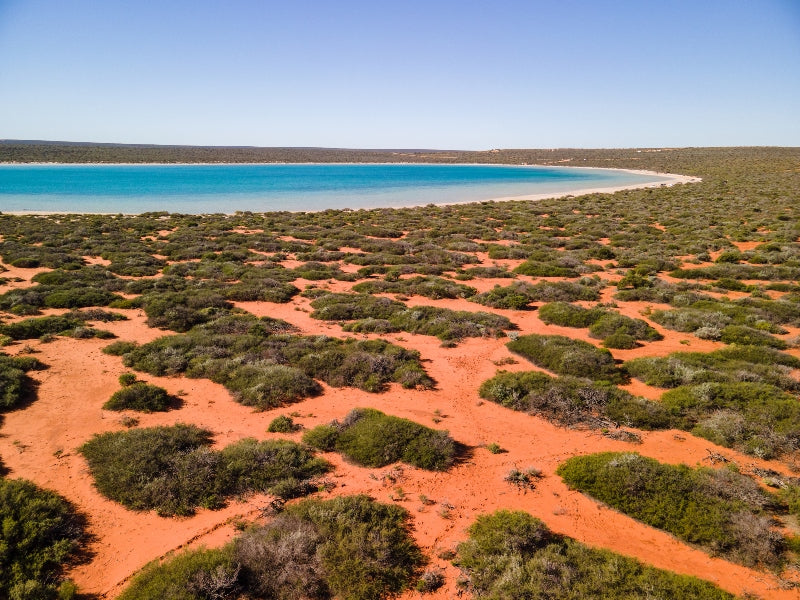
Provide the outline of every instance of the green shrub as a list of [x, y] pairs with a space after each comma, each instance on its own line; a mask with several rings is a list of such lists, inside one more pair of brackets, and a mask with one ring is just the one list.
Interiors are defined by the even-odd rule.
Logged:
[[608, 312], [601, 308], [586, 309], [577, 305], [564, 302], [553, 302], [541, 306], [537, 314], [542, 321], [548, 324], [579, 328], [588, 327], [594, 323], [601, 317]]
[[632, 349], [638, 347], [637, 339], [633, 336], [623, 332], [615, 332], [603, 339], [603, 345], [605, 348], [616, 349]]
[[402, 461], [426, 470], [447, 470], [456, 459], [456, 444], [445, 431], [433, 430], [409, 420], [387, 415], [374, 409], [353, 409], [341, 423], [314, 428], [304, 435], [303, 442], [324, 450], [335, 449], [356, 464], [371, 467], [381, 467], [395, 462]]
[[219, 481], [218, 486], [228, 495], [241, 495], [256, 491], [268, 491], [275, 495], [288, 498], [304, 495], [313, 490], [308, 485], [310, 480], [328, 471], [329, 465], [326, 461], [315, 457], [309, 449], [288, 440], [269, 440], [260, 442], [251, 438], [247, 438], [228, 446], [220, 451]]
[[521, 336], [506, 345], [510, 350], [536, 365], [559, 374], [621, 383], [627, 381], [628, 377], [624, 371], [617, 367], [612, 356], [608, 350], [600, 349], [586, 342], [569, 338], [564, 336], [532, 334]]
[[138, 345], [136, 342], [126, 341], [119, 340], [119, 341], [114, 342], [103, 348], [103, 353], [115, 356], [122, 356], [133, 351]]
[[352, 292], [371, 294], [382, 293], [389, 293], [424, 296], [432, 299], [453, 298], [468, 298], [478, 293], [474, 288], [439, 277], [427, 277], [419, 276], [408, 279], [401, 279], [396, 281], [376, 280], [366, 281], [352, 286]]
[[205, 377], [226, 386], [239, 401], [260, 408], [269, 408], [319, 393], [321, 388], [311, 378], [318, 378], [333, 386], [352, 386], [375, 392], [382, 391], [388, 382], [395, 381], [408, 388], [433, 386], [433, 382], [425, 373], [419, 362], [419, 354], [380, 340], [344, 340], [323, 336], [299, 336], [286, 333], [293, 328], [286, 322], [266, 318], [258, 319], [249, 315], [226, 315], [194, 328], [185, 335], [167, 336], [133, 349], [122, 357], [125, 365], [157, 376], [170, 375], [184, 372], [191, 377]]
[[627, 392], [612, 385], [567, 376], [554, 378], [542, 372], [531, 371], [527, 372], [500, 372], [494, 377], [482, 383], [479, 390], [480, 397], [497, 403], [512, 409], [543, 417], [562, 426], [586, 426], [594, 428], [608, 427], [615, 423], [645, 429], [661, 429], [671, 426], [672, 420], [668, 412], [658, 403], [635, 397]]
[[619, 453], [607, 452], [571, 458], [558, 467], [557, 472], [570, 487], [577, 489], [645, 523], [667, 531], [688, 542], [699, 545], [713, 553], [719, 553], [734, 561], [750, 566], [765, 565], [775, 568], [781, 564], [785, 540], [772, 529], [770, 518], [764, 515], [765, 509], [773, 505], [773, 500], [750, 479], [726, 469], [691, 469], [683, 465], [667, 465], [634, 453]]
[[26, 374], [30, 371], [42, 369], [46, 366], [33, 357], [13, 357], [0, 353], [0, 412], [19, 406], [28, 399], [33, 397], [36, 387], [36, 382]]
[[644, 357], [626, 362], [625, 367], [632, 375], [650, 385], [667, 388], [710, 382], [722, 382], [735, 383], [741, 381], [746, 381], [770, 384], [786, 391], [800, 391], [800, 383], [790, 375], [792, 369], [800, 368], [800, 359], [767, 347], [737, 345], [707, 353], [694, 353], [684, 352], [674, 353], [664, 357]]
[[0, 560], [0, 596], [13, 599], [42, 598], [56, 598], [58, 586], [66, 567], [76, 559], [86, 540], [86, 522], [65, 499], [53, 492], [45, 490], [26, 480], [0, 478], [0, 521], [2, 525]]
[[190, 425], [179, 424], [171, 427], [155, 427], [96, 435], [79, 449], [86, 459], [98, 490], [105, 496], [135, 510], [155, 510], [162, 516], [192, 514], [197, 506], [214, 509], [222, 507], [227, 496], [257, 491], [272, 491], [279, 487], [283, 495], [294, 496], [311, 490], [306, 481], [328, 470], [327, 464], [296, 444], [281, 439], [263, 442], [246, 439], [218, 451], [210, 450], [211, 433]]
[[165, 411], [175, 402], [175, 398], [171, 397], [164, 388], [143, 382], [136, 382], [134, 377], [134, 381], [114, 393], [108, 401], [103, 405], [104, 409], [113, 411], [132, 410], [143, 412], [154, 412]]
[[506, 317], [483, 312], [454, 311], [449, 309], [427, 306], [407, 307], [403, 304], [386, 298], [351, 294], [327, 294], [312, 301], [311, 305], [314, 310], [311, 316], [318, 319], [356, 322], [345, 326], [345, 330], [370, 331], [401, 331], [436, 336], [443, 340], [453, 340], [469, 337], [495, 336], [502, 335], [504, 330], [516, 328]]
[[291, 417], [284, 415], [280, 415], [271, 421], [268, 427], [268, 432], [275, 433], [292, 433], [300, 430], [301, 426], [295, 423]]
[[330, 425], [319, 425], [309, 430], [303, 434], [303, 442], [322, 451], [329, 452], [335, 450], [339, 435], [339, 430], [336, 426]]
[[308, 500], [286, 508], [286, 515], [312, 524], [324, 540], [316, 551], [325, 570], [328, 587], [333, 596], [355, 600], [374, 600], [398, 594], [411, 585], [424, 559], [408, 529], [409, 514], [401, 507], [377, 503], [365, 496], [346, 496], [327, 501]]
[[736, 448], [744, 452], [764, 458], [800, 450], [800, 407], [795, 396], [768, 384], [748, 382], [730, 383], [707, 383], [691, 386], [681, 386], [662, 395], [662, 405], [673, 415], [676, 425], [722, 446]]
[[126, 387], [136, 383], [137, 379], [136, 375], [132, 373], [124, 373], [119, 376], [118, 380], [120, 384], [124, 387]]
[[609, 312], [601, 316], [590, 325], [590, 335], [595, 338], [606, 340], [611, 336], [616, 335], [627, 335], [635, 340], [650, 341], [657, 341], [663, 339], [663, 336], [641, 319], [634, 319], [617, 313]]
[[220, 549], [203, 549], [186, 551], [162, 562], [155, 561], [148, 564], [137, 574], [119, 597], [119, 600], [204, 600], [208, 598], [231, 598], [241, 591], [239, 580], [240, 569], [235, 560], [232, 547], [229, 545]]
[[721, 341], [727, 344], [734, 344], [754, 346], [766, 346], [780, 350], [786, 349], [789, 345], [783, 340], [775, 337], [763, 331], [744, 326], [728, 325], [721, 330]]
[[246, 364], [232, 368], [224, 377], [224, 383], [237, 401], [246, 406], [252, 406], [259, 410], [264, 410], [280, 406], [318, 395], [322, 392], [321, 386], [301, 370], [295, 367], [277, 364]]
[[571, 327], [589, 327], [591, 337], [606, 340], [605, 346], [612, 348], [632, 348], [636, 346], [636, 340], [653, 341], [664, 339], [658, 332], [641, 319], [635, 319], [597, 307], [589, 309], [563, 302], [555, 302], [541, 306], [538, 313], [541, 320], [549, 324]]
[[32, 339], [37, 339], [46, 334], [57, 334], [72, 330], [84, 324], [84, 322], [76, 319], [58, 316], [48, 316], [28, 319], [14, 323], [0, 325], [0, 334], [6, 335], [15, 340]]
[[625, 598], [644, 600], [651, 597], [705, 600], [733, 600], [733, 596], [710, 583], [691, 577], [657, 569], [610, 551], [590, 548], [571, 538], [552, 533], [543, 522], [524, 512], [502, 510], [489, 515], [479, 516], [469, 529], [469, 539], [458, 547], [456, 563], [467, 575], [469, 588], [475, 598], [556, 598], [568, 600]]

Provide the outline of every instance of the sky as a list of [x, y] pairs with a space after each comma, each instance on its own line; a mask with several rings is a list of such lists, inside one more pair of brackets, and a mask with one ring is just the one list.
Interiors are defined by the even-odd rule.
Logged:
[[584, 148], [767, 145], [800, 146], [800, 0], [403, 0], [259, 0], [0, 0], [0, 138], [160, 144], [469, 149], [580, 147]]

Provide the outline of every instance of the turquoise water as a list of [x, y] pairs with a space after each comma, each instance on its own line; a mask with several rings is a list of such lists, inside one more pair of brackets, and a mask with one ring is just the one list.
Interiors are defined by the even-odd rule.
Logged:
[[232, 213], [238, 211], [316, 211], [324, 209], [394, 207], [466, 202], [544, 193], [562, 193], [583, 188], [612, 187], [659, 181], [659, 177], [608, 170], [518, 166], [401, 164], [267, 164], [227, 165], [0, 165], [0, 211], [11, 212], [136, 213], [159, 211], [197, 214], [204, 213]]

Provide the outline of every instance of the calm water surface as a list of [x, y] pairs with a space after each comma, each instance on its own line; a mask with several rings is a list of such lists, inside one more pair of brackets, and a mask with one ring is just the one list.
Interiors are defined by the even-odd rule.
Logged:
[[226, 165], [0, 165], [0, 211], [123, 213], [166, 211], [182, 213], [232, 213], [238, 211], [315, 211], [333, 208], [373, 208], [476, 201], [544, 193], [562, 193], [584, 188], [611, 187], [660, 181], [660, 177], [608, 170], [517, 166], [401, 164], [270, 164]]

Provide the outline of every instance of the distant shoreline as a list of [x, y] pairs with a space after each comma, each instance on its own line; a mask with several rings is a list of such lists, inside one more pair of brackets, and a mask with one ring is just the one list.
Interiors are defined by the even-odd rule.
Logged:
[[[611, 171], [656, 177], [661, 180], [634, 184], [604, 186], [534, 194], [489, 198], [481, 200], [466, 200], [462, 202], [433, 202], [437, 206], [454, 206], [487, 202], [528, 201], [574, 197], [598, 193], [614, 193], [627, 190], [669, 187], [677, 184], [696, 183], [702, 181], [701, 177], [636, 169], [605, 167], [572, 166], [529, 164], [469, 163], [448, 163], [447, 166], [463, 166], [514, 167], [552, 169], [577, 169], [599, 171]], [[106, 166], [250, 166], [267, 165], [398, 165], [424, 165], [441, 166], [443, 163], [429, 162], [376, 162], [339, 162], [335, 163], [323, 162], [296, 163], [290, 162], [264, 162], [248, 163], [226, 162], [200, 163], [74, 163], [52, 162], [0, 162], [0, 168], [7, 166], [85, 166], [89, 167]], [[99, 215], [111, 215], [122, 214], [128, 216], [134, 216], [143, 213], [126, 213], [117, 211], [105, 212], [92, 212], [20, 210], [16, 211], [0, 211], [0, 214], [15, 216], [39, 216], [76, 214]], [[378, 210], [382, 208], [399, 209], [419, 208], [431, 204], [431, 202], [414, 205], [394, 205], [355, 209], [359, 210]], [[281, 212], [320, 212], [331, 209], [280, 211]], [[220, 213], [232, 215], [238, 212], [268, 213], [277, 211], [235, 211], [230, 213]], [[196, 213], [200, 215], [217, 213]]]

